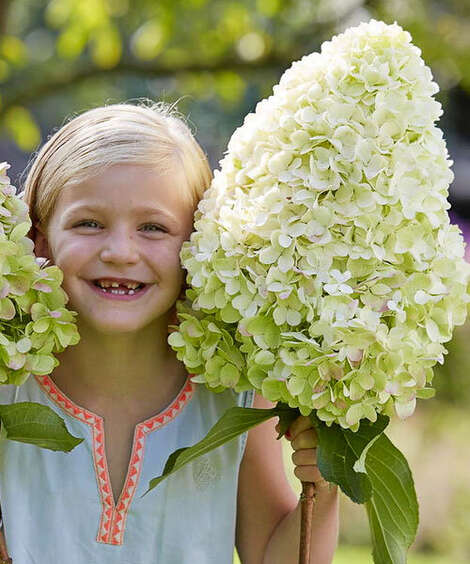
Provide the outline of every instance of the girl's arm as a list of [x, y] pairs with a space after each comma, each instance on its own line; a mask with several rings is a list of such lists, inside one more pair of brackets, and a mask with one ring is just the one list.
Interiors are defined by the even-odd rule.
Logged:
[[[275, 420], [270, 420], [249, 431], [245, 452], [241, 465], [239, 479], [236, 542], [242, 564], [298, 564], [298, 558], [300, 531], [300, 503], [291, 488], [284, 473], [281, 446], [280, 441], [276, 441]], [[290, 428], [296, 468], [295, 473], [299, 477], [317, 482], [312, 529], [310, 564], [331, 564], [337, 543], [338, 529], [338, 501], [337, 488], [330, 489], [327, 483], [322, 479], [314, 462], [316, 441], [306, 423], [306, 418], [299, 418]], [[274, 405], [257, 394], [253, 407], [270, 408]]]
[[1, 510], [1, 507], [0, 510], [0, 562], [12, 563], [10, 562], [12, 562], [10, 558], [9, 557], [6, 545], [5, 536], [4, 538], [3, 522]]

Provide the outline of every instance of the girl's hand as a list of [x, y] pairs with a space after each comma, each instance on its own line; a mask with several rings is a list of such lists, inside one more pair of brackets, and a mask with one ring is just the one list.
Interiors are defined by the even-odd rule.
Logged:
[[[294, 473], [297, 478], [302, 481], [315, 483], [315, 489], [318, 491], [329, 487], [329, 483], [322, 477], [317, 465], [316, 451], [318, 443], [318, 439], [317, 434], [309, 417], [305, 416], [299, 416], [290, 426], [284, 436], [289, 440], [294, 451], [292, 455], [292, 460], [295, 466]], [[279, 434], [279, 422], [275, 428]]]

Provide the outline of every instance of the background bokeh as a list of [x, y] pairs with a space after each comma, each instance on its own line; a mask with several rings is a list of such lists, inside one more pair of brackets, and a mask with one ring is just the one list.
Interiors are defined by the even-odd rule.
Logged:
[[[296, 59], [320, 48], [321, 43], [350, 26], [374, 18], [398, 23], [410, 32], [441, 89], [437, 96], [445, 111], [440, 121], [454, 165], [455, 180], [451, 187], [452, 221], [460, 225], [466, 238], [470, 236], [470, 104], [470, 2], [464, 0], [58, 0], [3, 0], [0, 4], [0, 161], [9, 161], [12, 181], [20, 190], [26, 167], [37, 147], [69, 118], [91, 107], [144, 97], [178, 103], [215, 169], [231, 135], [259, 100], [269, 95], [285, 69]], [[421, 515], [418, 535], [409, 562], [439, 564], [470, 562], [470, 383], [470, 323], [456, 330], [445, 364], [436, 369], [435, 383], [438, 391], [436, 399], [420, 403], [414, 416], [406, 422], [393, 421], [388, 434], [407, 457], [415, 477]], [[341, 504], [341, 532], [336, 564], [371, 563], [365, 510], [343, 498]], [[286, 466], [294, 488], [299, 491], [299, 483], [293, 478], [289, 444], [284, 443]]]

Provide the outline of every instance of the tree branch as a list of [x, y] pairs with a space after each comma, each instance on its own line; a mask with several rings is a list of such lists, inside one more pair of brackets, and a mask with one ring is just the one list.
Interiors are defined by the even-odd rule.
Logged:
[[30, 71], [35, 74], [27, 79], [28, 88], [25, 88], [25, 75], [28, 71], [24, 71], [9, 83], [8, 87], [3, 92], [3, 102], [0, 113], [0, 118], [10, 107], [18, 105], [26, 105], [34, 101], [73, 87], [87, 79], [101, 76], [120, 75], [132, 75], [150, 77], [158, 77], [173, 76], [185, 73], [196, 72], [215, 72], [231, 70], [241, 72], [265, 70], [277, 70], [281, 72], [291, 64], [292, 59], [276, 55], [272, 55], [254, 62], [239, 61], [233, 58], [223, 59], [213, 64], [190, 62], [192, 63], [176, 67], [168, 65], [151, 64], [135, 61], [123, 61], [111, 69], [105, 69], [99, 68], [90, 63], [80, 65], [60, 64], [52, 68], [51, 63]]
[[10, 9], [11, 0], [0, 0], [0, 35], [3, 35], [5, 33], [7, 25], [8, 15], [9, 7]]

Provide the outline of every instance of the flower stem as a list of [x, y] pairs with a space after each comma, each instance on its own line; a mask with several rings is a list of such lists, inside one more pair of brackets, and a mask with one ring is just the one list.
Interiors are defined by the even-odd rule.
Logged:
[[310, 564], [311, 535], [312, 519], [315, 498], [315, 485], [311, 482], [302, 482], [302, 492], [300, 496], [301, 506], [301, 525], [300, 536], [299, 559], [299, 564]]

